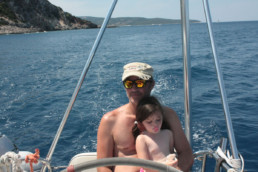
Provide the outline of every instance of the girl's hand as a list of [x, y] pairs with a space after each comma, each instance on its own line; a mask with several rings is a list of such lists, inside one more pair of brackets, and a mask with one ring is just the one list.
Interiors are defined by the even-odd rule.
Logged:
[[177, 159], [175, 154], [171, 154], [167, 157], [166, 161], [166, 165], [171, 166], [177, 168], [178, 168], [178, 159]]

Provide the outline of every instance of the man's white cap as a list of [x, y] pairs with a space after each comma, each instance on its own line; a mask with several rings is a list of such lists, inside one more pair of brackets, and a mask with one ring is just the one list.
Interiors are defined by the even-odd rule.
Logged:
[[131, 76], [136, 76], [142, 79], [147, 80], [148, 80], [152, 77], [153, 73], [153, 68], [149, 65], [145, 63], [137, 62], [133, 62], [128, 64], [123, 67], [124, 71], [122, 77], [122, 81], [123, 81], [127, 78]]

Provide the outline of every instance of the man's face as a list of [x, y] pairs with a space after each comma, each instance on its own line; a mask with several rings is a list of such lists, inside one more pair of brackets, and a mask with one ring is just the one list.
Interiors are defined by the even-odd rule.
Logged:
[[[144, 97], [150, 95], [152, 88], [153, 90], [154, 85], [154, 81], [150, 82], [146, 82], [144, 86], [142, 88], [138, 88], [135, 83], [133, 83], [132, 88], [127, 88], [125, 89], [126, 91], [127, 96], [129, 100], [129, 102], [133, 103], [133, 104], [137, 105], [140, 100]], [[130, 80], [128, 81], [132, 81], [134, 82], [138, 80], [143, 80], [138, 77], [134, 76], [132, 76], [128, 77], [125, 81]]]

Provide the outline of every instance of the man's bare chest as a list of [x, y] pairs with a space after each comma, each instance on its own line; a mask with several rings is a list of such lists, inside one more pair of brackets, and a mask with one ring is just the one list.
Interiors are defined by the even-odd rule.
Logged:
[[128, 155], [134, 154], [136, 153], [135, 148], [135, 142], [134, 138], [132, 134], [132, 125], [120, 125], [115, 127], [113, 134], [113, 140], [114, 138], [116, 152], [122, 154], [126, 156]]

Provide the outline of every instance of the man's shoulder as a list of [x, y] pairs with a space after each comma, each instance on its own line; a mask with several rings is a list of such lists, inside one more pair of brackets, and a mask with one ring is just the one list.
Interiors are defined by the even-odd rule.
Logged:
[[176, 112], [171, 108], [166, 106], [163, 106], [163, 111], [165, 116], [169, 116], [171, 118], [178, 118], [178, 116]]
[[103, 115], [102, 119], [106, 120], [110, 120], [115, 119], [121, 114], [122, 114], [124, 110], [126, 105], [125, 105], [118, 107], [118, 108], [108, 112], [107, 113]]
[[170, 127], [170, 129], [174, 132], [176, 131], [174, 130], [178, 127], [182, 127], [180, 126], [181, 124], [179, 117], [176, 112], [172, 109], [168, 107], [163, 107], [164, 115], [164, 120], [166, 120], [166, 121]]
[[165, 106], [161, 107], [163, 108], [164, 113], [171, 113], [176, 115], [176, 113], [172, 108]]

